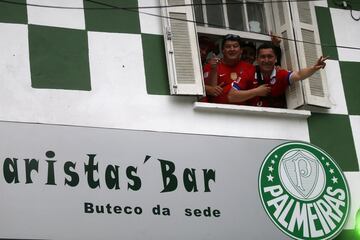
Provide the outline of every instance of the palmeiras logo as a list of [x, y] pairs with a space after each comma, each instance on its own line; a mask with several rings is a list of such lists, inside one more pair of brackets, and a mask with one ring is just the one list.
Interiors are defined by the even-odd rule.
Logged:
[[278, 228], [291, 237], [297, 239], [318, 239], [324, 240], [333, 238], [340, 232], [344, 225], [348, 215], [350, 198], [347, 184], [341, 170], [333, 159], [325, 152], [317, 147], [307, 143], [297, 142], [290, 142], [278, 146], [267, 155], [261, 167], [259, 175], [259, 191], [262, 203], [268, 215]]

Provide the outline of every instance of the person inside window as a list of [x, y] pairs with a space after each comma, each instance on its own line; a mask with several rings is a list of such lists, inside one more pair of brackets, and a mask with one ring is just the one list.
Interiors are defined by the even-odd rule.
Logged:
[[325, 67], [326, 63], [324, 62], [329, 58], [321, 56], [313, 66], [302, 69], [293, 72], [275, 67], [276, 59], [275, 46], [269, 43], [263, 43], [257, 50], [257, 63], [259, 67], [257, 71], [253, 74], [253, 78], [233, 82], [229, 91], [228, 98], [228, 103], [241, 104], [246, 104], [254, 106], [272, 107], [276, 107], [276, 98], [284, 95], [287, 87], [295, 82], [308, 78], [317, 71]]
[[252, 77], [254, 70], [254, 66], [240, 59], [241, 51], [242, 53], [241, 44], [241, 40], [240, 36], [232, 34], [228, 34], [223, 37], [222, 42], [222, 50], [223, 58], [218, 58], [214, 56], [208, 60], [208, 63], [204, 67], [204, 78], [206, 90], [207, 98], [208, 102], [217, 103], [228, 103], [228, 99], [227, 95], [231, 87], [231, 82], [249, 81]]
[[207, 62], [209, 53], [213, 51], [214, 51], [215, 45], [214, 43], [209, 37], [205, 36], [200, 36], [198, 40], [199, 42], [199, 46], [201, 61], [203, 67]]
[[[256, 59], [256, 47], [254, 43], [250, 41], [246, 41], [241, 45], [242, 49], [241, 59], [251, 64], [254, 64]], [[281, 63], [282, 51], [280, 47], [281, 40], [278, 36], [274, 35], [271, 31], [271, 42], [274, 46], [275, 52], [277, 59], [276, 63], [274, 64], [277, 66], [281, 66]]]
[[256, 59], [256, 47], [254, 43], [252, 42], [245, 42], [240, 46], [242, 47], [242, 51], [241, 58], [242, 60], [249, 63], [250, 64], [254, 64], [254, 63]]

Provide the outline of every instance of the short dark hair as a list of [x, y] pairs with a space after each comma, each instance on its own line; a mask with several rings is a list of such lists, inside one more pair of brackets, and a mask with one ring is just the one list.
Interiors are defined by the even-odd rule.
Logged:
[[276, 49], [275, 45], [271, 44], [273, 43], [266, 43], [268, 42], [261, 44], [257, 49], [257, 53], [256, 51], [257, 56], [258, 56], [261, 49], [272, 49], [274, 53], [275, 57], [276, 55]]
[[242, 41], [240, 36], [238, 35], [232, 34], [228, 34], [224, 36], [223, 35], [222, 44], [222, 49], [224, 48], [225, 42], [229, 40], [232, 41], [237, 41], [241, 47], [241, 45]]

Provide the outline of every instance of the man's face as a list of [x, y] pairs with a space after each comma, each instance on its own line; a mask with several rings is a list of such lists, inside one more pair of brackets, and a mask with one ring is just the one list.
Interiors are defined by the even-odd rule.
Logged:
[[261, 71], [268, 72], [272, 71], [275, 65], [276, 61], [276, 56], [273, 50], [274, 49], [269, 48], [267, 49], [260, 49], [259, 54], [258, 52], [257, 62], [259, 66]]
[[226, 40], [223, 47], [223, 51], [224, 59], [227, 60], [239, 60], [241, 54], [241, 50], [240, 45], [238, 41], [228, 40]]

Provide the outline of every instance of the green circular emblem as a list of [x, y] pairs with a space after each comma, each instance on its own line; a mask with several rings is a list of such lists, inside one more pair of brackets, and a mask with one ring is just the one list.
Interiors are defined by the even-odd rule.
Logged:
[[296, 239], [318, 239], [324, 240], [333, 238], [339, 233], [344, 225], [348, 215], [350, 198], [347, 183], [341, 170], [336, 163], [327, 153], [315, 146], [307, 143], [299, 142], [290, 142], [281, 145], [272, 150], [266, 157], [261, 167], [259, 175], [259, 191], [262, 203], [268, 215], [275, 224], [280, 229], [289, 236]]

